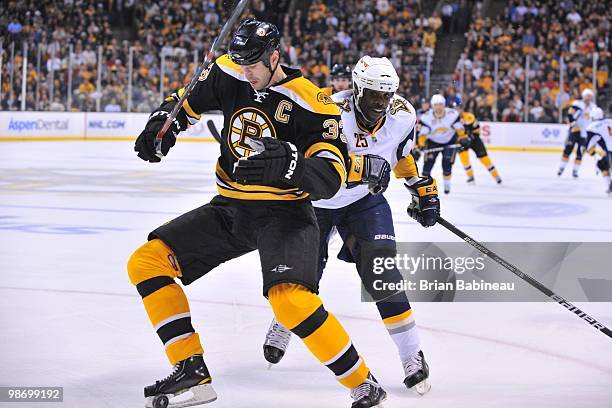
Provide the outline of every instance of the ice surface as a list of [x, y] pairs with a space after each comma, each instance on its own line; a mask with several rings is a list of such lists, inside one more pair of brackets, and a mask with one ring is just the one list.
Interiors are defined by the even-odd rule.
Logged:
[[[132, 251], [143, 242], [151, 229], [181, 213], [207, 202], [215, 193], [213, 170], [219, 147], [211, 143], [179, 143], [162, 164], [149, 164], [137, 159], [129, 142], [31, 142], [0, 144], [0, 264], [3, 270], [0, 285], [0, 386], [65, 386], [64, 407], [142, 407], [142, 387], [170, 373], [163, 349], [146, 316], [140, 299], [127, 277], [125, 264]], [[612, 407], [612, 341], [554, 303], [418, 303], [413, 306], [431, 372], [432, 391], [422, 398], [406, 391], [402, 385], [403, 373], [395, 349], [372, 304], [359, 303], [359, 281], [353, 266], [331, 258], [320, 291], [328, 309], [336, 314], [349, 331], [358, 350], [390, 394], [385, 407], [489, 408], [498, 407]], [[219, 399], [211, 407], [350, 407], [349, 391], [342, 389], [296, 338], [282, 363], [268, 372], [262, 354], [262, 342], [272, 314], [262, 296], [257, 254], [250, 254], [221, 266], [185, 290], [191, 302], [193, 322], [201, 335]], [[490, 153], [505, 182], [498, 187], [473, 156], [477, 185], [468, 187], [460, 163], [456, 163], [452, 195], [441, 197], [443, 215], [480, 241], [612, 241], [611, 198], [606, 196], [602, 178], [595, 174], [594, 160], [586, 157], [579, 180], [572, 179], [570, 166], [562, 178], [556, 178], [559, 154], [494, 152]], [[404, 216], [409, 197], [398, 181], [386, 193], [394, 211], [397, 239], [405, 241], [454, 241], [458, 240], [440, 226], [425, 230]], [[612, 305], [603, 303], [580, 305], [600, 320], [612, 326]]]

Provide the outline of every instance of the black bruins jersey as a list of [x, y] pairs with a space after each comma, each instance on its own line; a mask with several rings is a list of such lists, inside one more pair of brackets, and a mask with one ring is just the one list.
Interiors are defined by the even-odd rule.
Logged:
[[467, 112], [463, 111], [460, 116], [462, 124], [463, 124], [466, 134], [471, 137], [480, 137], [480, 127], [479, 123], [474, 114]]
[[[306, 158], [318, 158], [315, 168], [311, 168], [311, 180], [301, 184], [332, 183], [336, 192], [346, 180], [346, 164], [348, 159], [346, 141], [343, 134], [339, 107], [314, 84], [302, 76], [299, 70], [282, 67], [287, 75], [285, 79], [262, 91], [255, 91], [245, 77], [240, 66], [232, 62], [228, 55], [223, 55], [201, 74], [195, 87], [183, 104], [177, 117], [183, 130], [200, 119], [201, 113], [212, 110], [223, 110], [224, 124], [220, 149], [221, 153], [216, 166], [217, 187], [220, 195], [241, 200], [298, 200], [307, 198], [310, 194], [297, 187], [282, 183], [271, 185], [241, 185], [232, 178], [234, 162], [256, 152], [245, 141], [245, 137], [270, 137], [293, 143]], [[183, 87], [166, 99], [166, 103], [177, 101], [184, 91]]]

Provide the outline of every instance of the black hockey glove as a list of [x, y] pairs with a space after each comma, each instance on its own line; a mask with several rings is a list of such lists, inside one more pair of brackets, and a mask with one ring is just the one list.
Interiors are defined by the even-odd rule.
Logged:
[[421, 148], [415, 145], [411, 151], [412, 156], [414, 157], [414, 161], [417, 163], [421, 156]]
[[[162, 161], [156, 154], [155, 147], [155, 139], [159, 131], [170, 113], [164, 110], [158, 110], [150, 115], [149, 119], [143, 130], [136, 140], [134, 150], [138, 153], [138, 157], [150, 163]], [[161, 147], [162, 154], [165, 156], [176, 143], [176, 137], [180, 130], [179, 120], [175, 119], [163, 137]]]
[[440, 214], [440, 204], [437, 193], [437, 187], [435, 179], [428, 177], [412, 177], [406, 181], [405, 185], [412, 195], [413, 200], [407, 210], [408, 215], [417, 221], [424, 227], [429, 227], [435, 225]]
[[347, 179], [347, 188], [353, 188], [362, 184], [367, 184], [370, 193], [375, 195], [384, 193], [389, 185], [391, 169], [389, 163], [383, 158], [376, 155], [367, 154], [365, 155], [350, 155], [350, 166]]
[[243, 184], [265, 185], [274, 184], [281, 182], [296, 186], [300, 181], [304, 174], [304, 157], [293, 144], [268, 137], [255, 139], [253, 138], [246, 138], [246, 142], [258, 153], [252, 155], [247, 158], [242, 158], [234, 164], [234, 177], [238, 183]]
[[472, 141], [471, 137], [466, 135], [465, 137], [458, 139], [458, 143], [461, 145], [461, 149], [464, 150], [470, 149], [469, 148], [470, 146]]

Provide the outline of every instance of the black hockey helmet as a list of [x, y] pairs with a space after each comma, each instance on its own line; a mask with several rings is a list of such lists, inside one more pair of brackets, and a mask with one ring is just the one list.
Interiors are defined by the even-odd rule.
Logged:
[[350, 66], [345, 64], [334, 64], [330, 72], [330, 75], [332, 79], [337, 78], [344, 78], [351, 79], [352, 77], [352, 70]]
[[240, 25], [234, 34], [230, 44], [228, 52], [230, 57], [233, 62], [239, 65], [251, 65], [261, 61], [270, 69], [269, 58], [273, 51], [280, 49], [280, 34], [276, 26], [270, 23], [264, 22], [254, 19], [246, 19]]

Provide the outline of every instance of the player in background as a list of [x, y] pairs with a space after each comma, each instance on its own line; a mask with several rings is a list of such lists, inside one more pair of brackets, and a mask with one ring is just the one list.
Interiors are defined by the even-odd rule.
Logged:
[[[425, 150], [424, 164], [422, 173], [424, 177], [430, 177], [432, 169], [439, 153], [442, 153], [442, 165], [444, 180], [444, 190], [445, 194], [450, 193], [451, 186], [452, 168], [455, 160], [457, 149], [456, 143], [459, 143], [464, 149], [470, 146], [470, 140], [466, 134], [458, 111], [454, 109], [446, 107], [446, 101], [443, 95], [439, 94], [434, 94], [431, 99], [431, 109], [426, 112], [419, 118], [420, 124], [420, 128], [418, 142], [419, 147]], [[435, 149], [434, 151], [426, 152], [430, 149]]]
[[[395, 257], [397, 253], [392, 213], [384, 196], [363, 185], [352, 185], [352, 179], [360, 180], [359, 172], [367, 168], [358, 169], [352, 168], [348, 177], [348, 188], [341, 189], [333, 198], [318, 200], [313, 203], [320, 231], [319, 280], [322, 276], [328, 257], [328, 243], [336, 227], [344, 243], [338, 257], [346, 262], [355, 263], [364, 287], [375, 301], [384, 324], [396, 346], [404, 369], [404, 385], [422, 394], [429, 390], [428, 378], [429, 369], [421, 349], [419, 336], [410, 304], [404, 291], [394, 292], [375, 290], [372, 280], [381, 278], [385, 281], [402, 281], [402, 276], [395, 267], [380, 275], [374, 274], [372, 262], [374, 258]], [[342, 107], [342, 119], [350, 154], [370, 154], [384, 157], [392, 168], [397, 178], [404, 178], [407, 186], [419, 205], [420, 210], [411, 210], [411, 215], [425, 227], [434, 226], [440, 208], [435, 180], [430, 177], [420, 177], [411, 151], [416, 137], [415, 127], [416, 117], [415, 110], [409, 102], [395, 93], [399, 85], [399, 78], [391, 62], [386, 58], [373, 58], [364, 55], [356, 65], [352, 73], [353, 89], [334, 94], [332, 98]], [[285, 353], [291, 334], [275, 318], [271, 325], [264, 343], [264, 357], [272, 364], [278, 363]]]
[[564, 171], [575, 145], [576, 147], [576, 155], [572, 174], [574, 178], [578, 178], [578, 173], [582, 160], [583, 149], [586, 142], [586, 129], [591, 120], [592, 111], [598, 107], [594, 101], [594, 92], [587, 88], [582, 91], [581, 95], [582, 99], [573, 101], [568, 111], [569, 126], [569, 130], [561, 160], [561, 162], [557, 175], [561, 176]]
[[350, 66], [345, 64], [334, 64], [330, 72], [331, 86], [323, 89], [323, 90], [328, 97], [335, 93], [342, 91], [347, 90], [351, 88], [351, 81], [352, 71]]
[[461, 123], [463, 124], [465, 132], [470, 141], [469, 146], [460, 148], [459, 155], [460, 159], [468, 177], [467, 182], [473, 184], [475, 181], [473, 169], [470, 162], [469, 154], [469, 150], [473, 150], [479, 160], [487, 169], [497, 183], [501, 184], [502, 180], [497, 169], [493, 164], [489, 156], [485, 146], [480, 136], [480, 124], [473, 113], [462, 110], [460, 104], [455, 103], [450, 106], [457, 110], [460, 114]]
[[[200, 339], [192, 325], [188, 301], [176, 278], [186, 285], [202, 277], [219, 264], [255, 250], [259, 250], [263, 280], [263, 294], [269, 301], [276, 318], [303, 340], [313, 355], [333, 372], [340, 383], [350, 389], [354, 407], [373, 407], [387, 396], [353, 346], [349, 336], [336, 318], [325, 309], [319, 296], [317, 271], [319, 232], [310, 197], [331, 198], [346, 181], [348, 157], [346, 143], [341, 132], [341, 118], [339, 108], [297, 70], [280, 65], [280, 35], [274, 24], [248, 19], [241, 23], [231, 41], [228, 54], [219, 57], [199, 78], [197, 85], [184, 103], [162, 143], [162, 153], [166, 155], [175, 142], [177, 134], [197, 122], [206, 110], [222, 110], [224, 117], [220, 155], [216, 168], [218, 194], [210, 203], [184, 214], [154, 230], [148, 237], [149, 241], [134, 252], [128, 263], [128, 275], [142, 298], [147, 313], [165, 348], [166, 353], [174, 369], [169, 376], [145, 388], [146, 407], [166, 407], [169, 399], [188, 390], [194, 394], [188, 405], [207, 403], [217, 399], [204, 358]], [[158, 163], [154, 145], [156, 135], [185, 88], [181, 88], [166, 99], [152, 115], [134, 145], [140, 159]], [[361, 180], [377, 185], [365, 171]], [[360, 157], [362, 164], [371, 167], [368, 157]], [[185, 406], [183, 402], [170, 402], [170, 407]]]
[[599, 146], [603, 149], [604, 155], [597, 163], [597, 167], [602, 173], [606, 186], [606, 192], [612, 195], [612, 181], [610, 175], [610, 165], [612, 162], [612, 119], [608, 118], [603, 119], [603, 112], [599, 107], [592, 112], [592, 122], [587, 126], [586, 131], [587, 137], [585, 146], [585, 150], [594, 156], [596, 147]]

